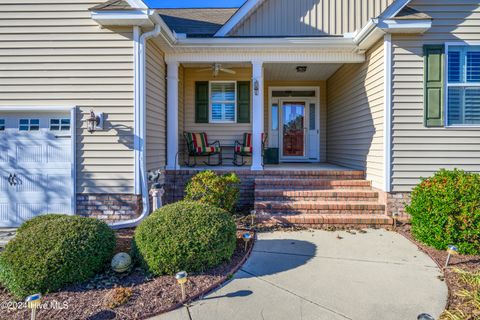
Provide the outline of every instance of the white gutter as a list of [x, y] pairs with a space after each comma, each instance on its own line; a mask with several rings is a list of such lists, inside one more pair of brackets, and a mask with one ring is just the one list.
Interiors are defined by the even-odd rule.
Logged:
[[138, 26], [134, 27], [134, 33], [135, 81], [134, 89], [135, 93], [134, 114], [135, 123], [134, 128], [135, 170], [135, 194], [141, 193], [142, 197], [143, 210], [139, 217], [131, 220], [118, 222], [110, 224], [113, 229], [117, 229], [135, 227], [141, 221], [149, 215], [150, 209], [148, 183], [145, 154], [146, 145], [145, 141], [146, 137], [146, 41], [151, 38], [160, 35], [162, 28], [160, 24], [156, 24], [154, 30], [143, 34]]

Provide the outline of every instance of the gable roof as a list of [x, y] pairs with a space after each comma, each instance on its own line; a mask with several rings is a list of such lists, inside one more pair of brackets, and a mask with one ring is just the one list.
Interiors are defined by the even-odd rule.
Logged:
[[433, 18], [429, 15], [425, 13], [419, 11], [411, 7], [407, 6], [405, 6], [396, 16], [391, 19], [398, 20], [429, 20]]
[[[247, 0], [239, 9], [219, 30], [214, 36], [223, 37], [228, 36], [228, 34], [238, 26], [256, 11], [265, 0]], [[410, 0], [395, 0], [380, 16], [380, 18], [392, 18], [396, 16], [400, 11], [412, 1]]]
[[91, 11], [116, 11], [121, 10], [119, 11], [126, 10], [134, 10], [134, 8], [125, 0], [110, 0], [106, 2], [95, 6], [89, 9]]
[[171, 30], [177, 33], [185, 34], [189, 37], [212, 37], [234, 14], [239, 8], [203, 8], [197, 9], [158, 9], [156, 10]]

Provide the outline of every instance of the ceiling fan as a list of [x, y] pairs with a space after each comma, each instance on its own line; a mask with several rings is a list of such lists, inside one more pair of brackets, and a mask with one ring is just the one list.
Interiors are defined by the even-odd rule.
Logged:
[[213, 72], [213, 76], [216, 77], [218, 76], [220, 72], [223, 72], [231, 74], [236, 74], [236, 71], [227, 68], [223, 68], [221, 64], [217, 63], [215, 63], [209, 68], [199, 70], [196, 72], [202, 72], [211, 71]]

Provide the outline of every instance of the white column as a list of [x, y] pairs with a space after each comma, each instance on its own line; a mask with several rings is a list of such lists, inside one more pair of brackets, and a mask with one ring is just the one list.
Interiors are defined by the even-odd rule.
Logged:
[[167, 169], [172, 170], [176, 170], [180, 168], [177, 155], [179, 148], [178, 135], [179, 137], [178, 128], [178, 110], [179, 106], [178, 99], [179, 63], [176, 61], [169, 61], [167, 64]]
[[263, 65], [263, 61], [252, 61], [252, 74], [253, 72], [252, 83], [253, 100], [252, 109], [252, 145], [253, 149], [251, 170], [263, 170], [262, 159], [262, 135], [264, 132], [264, 94]]

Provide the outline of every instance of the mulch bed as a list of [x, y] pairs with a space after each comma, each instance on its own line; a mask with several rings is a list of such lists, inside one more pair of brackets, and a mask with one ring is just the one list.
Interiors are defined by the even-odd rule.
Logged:
[[[468, 317], [463, 320], [480, 319], [480, 311], [474, 309], [471, 305], [464, 303], [466, 302], [464, 298], [458, 296], [456, 293], [465, 288], [465, 285], [462, 281], [459, 274], [453, 271], [455, 268], [470, 272], [476, 272], [480, 271], [480, 256], [462, 255], [452, 255], [449, 263], [449, 267], [444, 270], [443, 278], [442, 280], [446, 281], [449, 291], [448, 303], [446, 309], [452, 312], [460, 310]], [[410, 229], [410, 225], [402, 225], [397, 231], [415, 244], [424, 252], [430, 256], [438, 265], [442, 269], [444, 268], [448, 254], [445, 250], [441, 251], [427, 246], [415, 240], [411, 234]]]
[[[110, 271], [100, 275], [88, 282], [66, 288], [59, 292], [48, 294], [42, 300], [42, 305], [47, 307], [37, 310], [37, 319], [66, 319], [70, 320], [79, 319], [97, 320], [112, 319], [145, 319], [171, 310], [181, 306], [181, 292], [174, 276], [163, 276], [152, 278], [148, 278], [141, 269], [137, 268], [127, 275], [120, 275]], [[189, 280], [186, 285], [187, 300], [196, 299], [213, 290], [229, 279], [234, 272], [242, 265], [251, 251], [253, 241], [250, 241], [248, 251], [244, 249], [244, 242], [240, 236], [245, 232], [240, 230], [237, 233], [237, 246], [231, 261], [208, 271], [196, 274], [189, 274]], [[29, 310], [15, 308], [7, 309], [8, 303], [16, 300], [4, 289], [0, 287], [0, 319], [29, 319], [30, 314]], [[116, 252], [129, 252], [133, 230], [118, 231]], [[129, 292], [126, 303], [112, 309], [112, 299], [119, 292]]]

